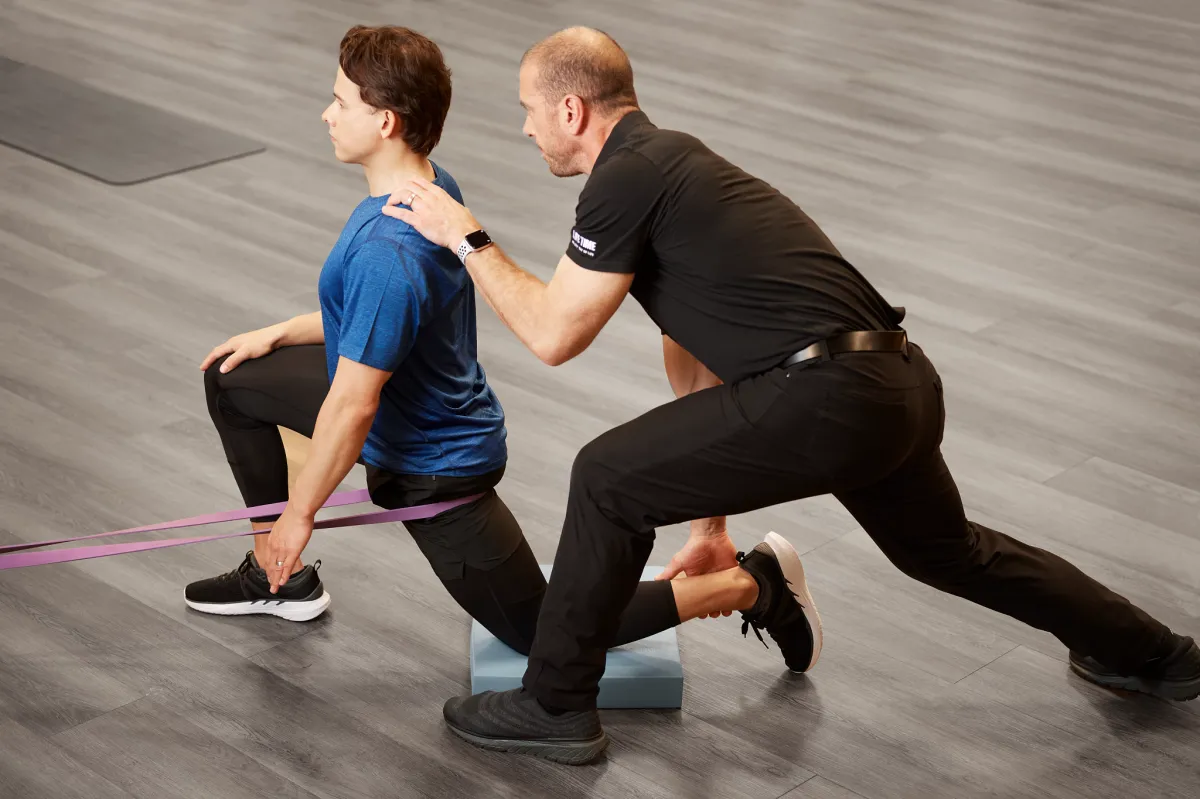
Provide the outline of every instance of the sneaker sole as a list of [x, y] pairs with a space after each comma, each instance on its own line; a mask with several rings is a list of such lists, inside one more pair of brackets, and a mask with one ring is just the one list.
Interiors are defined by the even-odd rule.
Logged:
[[535, 741], [515, 739], [503, 739], [480, 736], [458, 728], [452, 724], [447, 724], [448, 728], [459, 737], [480, 748], [507, 753], [531, 755], [565, 765], [585, 765], [595, 760], [604, 752], [608, 745], [608, 736], [602, 732], [598, 738], [581, 741]]
[[1166, 682], [1135, 677], [1102, 677], [1070, 663], [1071, 670], [1085, 680], [1099, 686], [1110, 689], [1136, 692], [1174, 701], [1190, 701], [1200, 697], [1200, 678], [1182, 682]]
[[813, 668], [819, 659], [823, 643], [823, 627], [817, 608], [806, 583], [804, 569], [798, 554], [792, 545], [786, 539], [771, 531], [764, 539], [774, 552], [784, 576], [790, 585], [794, 597], [801, 607], [813, 636], [813, 651], [810, 661], [805, 669], [799, 671], [792, 669], [796, 673], [803, 673]]
[[309, 621], [318, 617], [328, 609], [331, 603], [331, 595], [326, 591], [318, 599], [307, 601], [269, 600], [257, 600], [249, 602], [223, 603], [203, 603], [185, 599], [186, 604], [192, 609], [206, 614], [228, 616], [257, 615], [272, 615], [289, 621], [298, 622]]

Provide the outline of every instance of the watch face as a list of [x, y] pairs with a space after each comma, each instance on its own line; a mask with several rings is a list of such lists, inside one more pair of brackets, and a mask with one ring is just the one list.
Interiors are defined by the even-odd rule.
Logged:
[[480, 230], [467, 235], [466, 240], [469, 246], [473, 249], [478, 249], [493, 242], [485, 231]]

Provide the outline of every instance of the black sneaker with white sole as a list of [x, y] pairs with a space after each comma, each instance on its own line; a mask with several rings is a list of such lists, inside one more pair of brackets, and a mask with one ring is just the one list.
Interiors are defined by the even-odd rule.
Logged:
[[1136, 674], [1126, 675], [1104, 665], [1091, 657], [1071, 651], [1069, 661], [1071, 669], [1084, 679], [1107, 688], [1139, 692], [1174, 701], [1189, 701], [1200, 697], [1200, 649], [1192, 638], [1171, 634], [1172, 638], [1166, 644], [1165, 653], [1148, 661]]
[[475, 695], [452, 698], [445, 703], [443, 711], [448, 727], [457, 735], [475, 746], [496, 751], [531, 755], [568, 765], [584, 765], [598, 758], [608, 746], [608, 739], [601, 726], [596, 709], [552, 713], [543, 708], [536, 699], [521, 687], [501, 692], [486, 691]]
[[326, 591], [318, 575], [320, 561], [306, 566], [291, 576], [275, 595], [270, 592], [270, 582], [264, 570], [259, 567], [250, 550], [240, 565], [231, 572], [192, 583], [185, 588], [185, 603], [194, 610], [215, 615], [273, 615], [291, 621], [308, 621], [321, 615], [331, 604], [331, 595]]
[[764, 644], [760, 629], [765, 629], [778, 646], [789, 670], [799, 673], [808, 672], [816, 664], [822, 650], [823, 632], [820, 617], [805, 580], [804, 570], [797, 552], [784, 538], [772, 532], [748, 554], [738, 553], [739, 565], [754, 576], [759, 586], [759, 597], [754, 607], [742, 612], [744, 636], [750, 628]]

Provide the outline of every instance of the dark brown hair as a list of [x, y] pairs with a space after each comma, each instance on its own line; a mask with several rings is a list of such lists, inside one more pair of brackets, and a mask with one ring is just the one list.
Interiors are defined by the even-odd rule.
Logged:
[[451, 101], [451, 73], [437, 44], [423, 35], [404, 27], [396, 26], [367, 27], [359, 25], [352, 28], [345, 34], [340, 46], [339, 65], [347, 77], [360, 88], [361, 99], [372, 108], [392, 110], [401, 120], [401, 137], [413, 152], [427, 156], [439, 142]]
[[638, 106], [632, 67], [626, 53], [610, 35], [595, 29], [576, 27], [560, 31], [535, 44], [523, 55], [522, 64], [532, 62], [538, 66], [538, 87], [548, 103], [555, 104], [568, 94], [576, 95], [598, 111], [604, 114]]

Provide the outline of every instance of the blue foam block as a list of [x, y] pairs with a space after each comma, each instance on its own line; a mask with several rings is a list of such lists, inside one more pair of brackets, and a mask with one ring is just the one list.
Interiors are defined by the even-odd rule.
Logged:
[[[681, 708], [683, 692], [683, 677], [676, 630], [670, 629], [653, 636], [609, 651], [605, 671], [599, 686], [598, 704], [599, 708]], [[526, 658], [502, 643], [476, 621], [472, 623], [470, 655], [472, 694], [489, 690], [502, 691], [520, 687], [526, 667]], [[642, 576], [643, 581], [652, 579], [663, 569], [647, 567]], [[550, 567], [542, 565], [543, 573], [549, 575]]]

